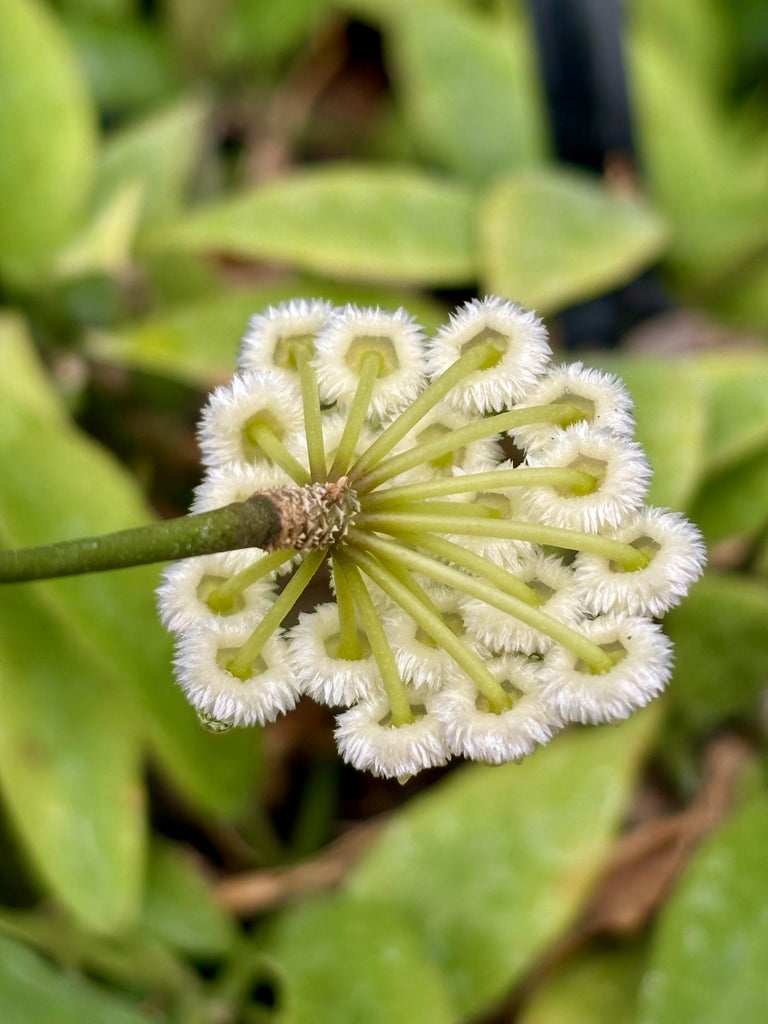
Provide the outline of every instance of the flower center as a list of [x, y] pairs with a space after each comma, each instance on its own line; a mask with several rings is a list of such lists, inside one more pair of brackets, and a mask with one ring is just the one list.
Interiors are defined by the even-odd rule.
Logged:
[[274, 345], [273, 358], [275, 365], [286, 369], [297, 370], [301, 355], [305, 353], [311, 358], [314, 354], [314, 342], [312, 334], [298, 334], [279, 337]]
[[350, 344], [344, 356], [344, 360], [348, 367], [356, 373], [360, 373], [364, 357], [369, 353], [374, 352], [379, 354], [383, 358], [379, 376], [387, 376], [399, 368], [400, 364], [395, 346], [391, 338], [384, 336], [358, 336]]

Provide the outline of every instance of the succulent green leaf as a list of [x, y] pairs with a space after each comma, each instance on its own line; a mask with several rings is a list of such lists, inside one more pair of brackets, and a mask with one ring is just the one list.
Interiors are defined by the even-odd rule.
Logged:
[[369, 898], [385, 895], [389, 903], [403, 912], [445, 974], [462, 1018], [479, 1013], [501, 997], [524, 973], [548, 945], [568, 926], [586, 899], [606, 855], [659, 718], [658, 704], [617, 727], [571, 731], [521, 763], [493, 767], [468, 767], [413, 800], [398, 815], [348, 879], [351, 892]]
[[238, 195], [203, 206], [152, 235], [152, 246], [190, 251], [222, 252], [241, 257], [286, 263], [306, 271], [350, 279], [440, 285], [469, 283], [475, 275], [471, 192], [462, 186], [414, 171], [350, 165], [304, 170]]
[[716, 831], [697, 853], [663, 911], [653, 945], [646, 982], [642, 989], [638, 1024], [679, 1024], [684, 1021], [700, 1024], [719, 1024], [723, 1021], [739, 1021], [745, 1024], [762, 1024], [768, 999], [768, 972], [764, 969], [768, 958], [768, 886], [765, 869], [765, 852], [768, 841], [768, 801], [764, 793], [752, 800]]
[[67, 241], [76, 225], [91, 182], [95, 145], [94, 112], [73, 52], [49, 8], [35, 0], [4, 0], [0, 8], [0, 222], [0, 272], [15, 279], [28, 280], [45, 272], [57, 249]]
[[480, 201], [479, 220], [481, 279], [487, 292], [509, 296], [540, 312], [550, 312], [623, 284], [660, 255], [665, 244], [665, 231], [658, 217], [643, 202], [613, 193], [597, 180], [572, 172], [537, 169], [503, 177], [490, 187]]

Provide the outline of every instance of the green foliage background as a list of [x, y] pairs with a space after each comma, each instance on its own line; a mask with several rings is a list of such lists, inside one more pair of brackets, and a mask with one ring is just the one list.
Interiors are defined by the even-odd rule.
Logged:
[[[429, 330], [444, 320], [456, 294], [494, 292], [516, 299], [548, 316], [627, 282], [657, 264], [676, 301], [719, 324], [715, 345], [686, 354], [593, 356], [626, 379], [637, 402], [638, 432], [655, 468], [652, 502], [682, 510], [701, 525], [713, 554], [711, 570], [666, 622], [678, 655], [668, 697], [623, 726], [571, 732], [518, 767], [457, 767], [423, 787], [368, 803], [392, 809], [390, 819], [339, 889], [239, 923], [216, 898], [212, 872], [290, 864], [323, 846], [338, 828], [350, 780], [311, 749], [287, 811], [270, 791], [275, 755], [254, 730], [214, 737], [202, 731], [171, 680], [171, 647], [152, 606], [155, 567], [0, 589], [0, 1020], [22, 1024], [192, 1024], [515, 1021], [526, 1024], [762, 1023], [768, 999], [766, 720], [768, 673], [768, 34], [760, 0], [627, 0], [626, 53], [643, 170], [641, 196], [565, 167], [552, 158], [531, 29], [520, 0], [279, 0], [157, 0], [5, 0], [0, 7], [0, 546], [12, 547], [122, 528], [183, 508], [195, 476], [191, 426], [205, 390], [230, 375], [247, 316], [267, 304], [301, 294], [409, 308]], [[583, 912], [643, 780], [674, 809], [700, 789], [704, 750], [726, 729], [742, 735], [751, 750], [736, 809], [695, 854], [653, 923], [609, 945], [589, 943], [544, 975], [532, 973]], [[526, 981], [524, 1000], [508, 999]], [[355, 47], [366, 40], [367, 67]]]

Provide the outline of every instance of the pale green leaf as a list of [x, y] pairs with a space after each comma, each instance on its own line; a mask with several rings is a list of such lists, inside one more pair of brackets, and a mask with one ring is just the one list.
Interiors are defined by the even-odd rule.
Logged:
[[[224, 736], [211, 736], [199, 728], [195, 715], [170, 678], [171, 640], [159, 624], [153, 596], [158, 577], [157, 568], [149, 566], [113, 573], [94, 574], [34, 584], [34, 594], [48, 603], [68, 626], [73, 636], [93, 642], [112, 674], [144, 709], [146, 726], [158, 759], [191, 799], [220, 814], [236, 814], [252, 789], [258, 756], [258, 734], [253, 730], [233, 732]], [[24, 546], [106, 532], [146, 523], [151, 519], [135, 484], [100, 447], [47, 411], [41, 419], [41, 407], [48, 409], [55, 399], [44, 388], [44, 377], [38, 373], [36, 385], [17, 389], [13, 380], [0, 375], [0, 480], [0, 530], [5, 546]]]
[[386, 896], [389, 903], [403, 911], [446, 976], [462, 1017], [480, 1012], [502, 996], [575, 918], [600, 870], [658, 720], [658, 705], [617, 727], [573, 731], [558, 738], [519, 765], [466, 768], [412, 801], [400, 812], [349, 878], [350, 891], [370, 898]]
[[278, 1024], [315, 1024], [322, 1020], [337, 1024], [390, 1024], [411, 1021], [421, 1024], [452, 1024], [459, 1020], [451, 1008], [442, 978], [426, 957], [418, 937], [391, 904], [384, 889], [376, 900], [362, 900], [343, 895], [314, 899], [282, 914], [269, 934], [269, 960], [277, 985]]
[[665, 628], [675, 645], [676, 664], [671, 695], [698, 723], [708, 726], [730, 715], [755, 711], [768, 678], [768, 587], [761, 581], [738, 575], [720, 575], [710, 571], [692, 588], [686, 600], [666, 617]]
[[152, 235], [152, 244], [159, 248], [178, 248], [194, 251], [219, 251], [246, 258], [272, 260], [331, 277], [441, 285], [468, 283], [474, 278], [473, 202], [469, 189], [416, 171], [348, 165], [335, 165], [295, 173], [245, 193], [201, 207]]
[[594, 362], [619, 375], [627, 386], [635, 402], [636, 438], [648, 455], [654, 474], [648, 497], [649, 502], [659, 506], [687, 510], [708, 464], [706, 408], [697, 383], [689, 372], [690, 363], [678, 360], [602, 356]]
[[91, 181], [95, 145], [94, 114], [74, 56], [51, 11], [36, 0], [4, 0], [0, 8], [0, 210], [0, 269], [13, 277], [28, 278], [44, 272], [59, 246], [66, 242], [76, 224]]
[[658, 217], [642, 202], [612, 193], [596, 179], [578, 173], [540, 169], [506, 176], [490, 187], [481, 201], [479, 212], [481, 278], [487, 292], [508, 296], [540, 312], [548, 312], [585, 299], [627, 282], [662, 253], [666, 234]]
[[60, 973], [39, 956], [21, 944], [5, 937], [0, 937], [0, 1019], [7, 1024], [106, 1024], [161, 1024], [157, 1015], [147, 1015], [124, 999], [109, 993], [82, 977]]
[[73, 240], [57, 257], [55, 269], [56, 276], [63, 279], [102, 274], [116, 276], [129, 266], [137, 230], [143, 199], [143, 184], [139, 181], [128, 181], [116, 187], [114, 194], [109, 198]]
[[90, 636], [74, 633], [66, 620], [27, 584], [0, 588], [0, 700], [4, 709], [0, 721], [0, 776], [6, 804], [34, 866], [54, 895], [91, 929], [110, 931], [130, 923], [138, 908], [144, 852], [143, 791], [141, 781], [141, 744], [130, 696]]
[[236, 937], [236, 929], [232, 920], [216, 901], [209, 881], [191, 855], [178, 846], [167, 842], [157, 841], [150, 846], [144, 902], [139, 921], [139, 927], [164, 944], [192, 957], [214, 957], [224, 955], [232, 946]]
[[519, 10], [502, 17], [484, 16], [469, 10], [444, 6], [413, 4], [403, 6], [400, 16], [392, 21], [390, 49], [401, 102], [417, 146], [423, 153], [464, 177], [479, 181], [541, 160], [544, 151], [543, 116], [532, 59], [533, 48], [528, 27]]
[[737, 1021], [741, 1024], [763, 1024], [768, 998], [768, 880], [765, 869], [765, 852], [768, 847], [768, 799], [761, 793], [717, 830], [696, 854], [662, 914], [654, 944], [647, 981], [642, 990], [638, 1024], [722, 1024], [727, 1021]]
[[635, 1024], [638, 989], [643, 978], [646, 956], [642, 950], [618, 948], [596, 953], [589, 953], [563, 965], [546, 977], [520, 1015], [518, 1024]]
[[114, 194], [116, 188], [128, 182], [142, 184], [141, 227], [162, 222], [177, 215], [182, 208], [186, 189], [202, 144], [207, 110], [202, 103], [185, 101], [142, 120], [107, 136], [97, 167], [93, 202], [99, 202]]
[[442, 307], [424, 298], [370, 287], [330, 285], [317, 282], [296, 281], [279, 285], [268, 285], [243, 292], [231, 292], [200, 302], [178, 307], [158, 316], [109, 332], [92, 333], [87, 340], [88, 352], [98, 358], [169, 375], [192, 383], [206, 386], [230, 378], [235, 368], [237, 351], [250, 316], [274, 304], [296, 297], [323, 298], [340, 305], [351, 302], [394, 310], [404, 304], [427, 330], [435, 330], [446, 315]]
[[66, 417], [62, 406], [38, 358], [24, 322], [18, 315], [7, 312], [0, 314], [0, 381], [7, 381], [13, 388], [14, 400], [39, 417], [57, 423], [64, 422]]
[[750, 458], [723, 470], [707, 479], [698, 494], [691, 510], [692, 517], [700, 527], [707, 542], [713, 544], [734, 536], [742, 536], [748, 539], [757, 536], [768, 522], [768, 450], [764, 450]]

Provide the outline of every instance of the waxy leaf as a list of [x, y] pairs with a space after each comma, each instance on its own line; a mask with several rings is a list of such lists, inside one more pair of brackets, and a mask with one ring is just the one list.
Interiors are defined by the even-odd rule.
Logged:
[[699, 850], [663, 911], [655, 939], [646, 983], [642, 990], [638, 1024], [677, 1024], [694, 1021], [698, 1024], [720, 1024], [725, 1021], [738, 1021], [742, 1024], [763, 1024], [768, 998], [768, 882], [765, 869], [765, 852], [768, 847], [768, 800], [763, 793], [734, 815]]
[[571, 172], [536, 169], [501, 178], [490, 187], [480, 202], [479, 217], [481, 279], [486, 292], [509, 296], [540, 313], [553, 311], [624, 283], [659, 256], [665, 243], [665, 231], [658, 217], [642, 202], [612, 193], [596, 179]]
[[584, 955], [559, 967], [554, 973], [546, 977], [520, 1015], [519, 1024], [615, 1024], [636, 1024], [636, 1006], [638, 990], [644, 974], [646, 956], [644, 951], [633, 949], [618, 949]]
[[49, 8], [36, 0], [4, 0], [0, 7], [0, 202], [0, 271], [14, 278], [27, 279], [45, 272], [58, 248], [66, 242], [76, 226], [91, 180], [95, 145], [94, 113], [74, 55]]
[[152, 236], [152, 245], [161, 248], [222, 252], [246, 258], [271, 260], [332, 277], [439, 285], [469, 283], [475, 275], [475, 258], [472, 223], [472, 196], [468, 189], [415, 171], [348, 165], [336, 165], [295, 173], [245, 193], [201, 207]]
[[382, 897], [405, 914], [446, 976], [462, 1018], [480, 1012], [502, 996], [573, 919], [587, 897], [607, 853], [659, 717], [658, 704], [617, 727], [572, 731], [517, 765], [466, 768], [407, 804], [350, 876], [349, 889], [367, 898]]

